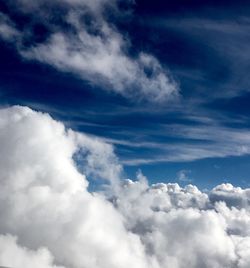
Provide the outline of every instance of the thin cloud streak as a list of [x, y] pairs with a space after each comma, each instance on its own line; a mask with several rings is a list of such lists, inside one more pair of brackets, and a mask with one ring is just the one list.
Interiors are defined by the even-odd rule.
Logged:
[[[242, 156], [250, 154], [250, 130], [235, 129], [226, 127], [210, 125], [204, 125], [195, 127], [193, 126], [178, 125], [174, 124], [165, 126], [164, 128], [159, 130], [161, 137], [167, 140], [164, 142], [148, 142], [142, 140], [149, 139], [153, 139], [153, 137], [148, 136], [146, 139], [143, 135], [140, 142], [140, 136], [138, 136], [136, 141], [110, 139], [106, 139], [106, 141], [114, 144], [124, 146], [132, 149], [140, 148], [145, 150], [149, 149], [154, 150], [151, 157], [145, 158], [135, 157], [137, 158], [130, 157], [129, 159], [121, 158], [122, 163], [125, 165], [134, 165], [155, 163], [168, 162], [186, 162], [208, 158], [219, 158], [233, 156]], [[170, 143], [168, 138], [178, 138], [178, 142], [174, 140]]]

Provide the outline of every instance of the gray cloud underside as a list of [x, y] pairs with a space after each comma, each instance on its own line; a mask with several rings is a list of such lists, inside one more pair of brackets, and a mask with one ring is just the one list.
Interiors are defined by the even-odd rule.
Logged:
[[[180, 268], [184, 267], [205, 268], [217, 267], [246, 268], [250, 266], [250, 189], [244, 189], [227, 184], [219, 185], [209, 192], [201, 192], [193, 184], [182, 188], [177, 184], [167, 184], [161, 183], [149, 185], [145, 177], [139, 172], [135, 181], [122, 178], [122, 167], [114, 153], [113, 146], [98, 138], [77, 133], [65, 128], [61, 123], [54, 120], [47, 114], [33, 111], [29, 108], [17, 106], [0, 110], [0, 179], [1, 183], [0, 194], [0, 265], [9, 267], [44, 268], [125, 268], [129, 267], [142, 268]], [[96, 176], [109, 182], [104, 191], [91, 193], [88, 190], [88, 176]], [[80, 163], [73, 162], [77, 154]]]

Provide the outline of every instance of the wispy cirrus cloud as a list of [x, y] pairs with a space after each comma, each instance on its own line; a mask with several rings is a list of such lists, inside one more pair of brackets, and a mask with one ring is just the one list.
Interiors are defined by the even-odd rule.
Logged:
[[[135, 136], [133, 132], [122, 133], [128, 138], [122, 139], [116, 138], [112, 139], [108, 138], [105, 140], [116, 145], [121, 152], [121, 160], [124, 165], [136, 165], [163, 162], [186, 162], [208, 158], [222, 158], [232, 156], [242, 156], [250, 154], [250, 132], [248, 129], [236, 128], [225, 126], [220, 122], [212, 119], [204, 121], [203, 117], [194, 119], [197, 120], [195, 125], [179, 124], [159, 124], [157, 130], [144, 130], [141, 134], [138, 129]], [[129, 150], [123, 154], [123, 150]]]
[[[219, 16], [214, 6], [210, 11], [205, 9], [200, 11], [199, 15], [187, 12], [184, 17], [180, 15], [165, 17], [156, 17], [150, 16], [143, 21], [150, 29], [157, 29], [163, 33], [170, 34], [174, 39], [176, 43], [182, 42], [181, 45], [180, 57], [175, 57], [169, 60], [174, 64], [176, 73], [181, 81], [188, 81], [188, 84], [192, 84], [193, 98], [197, 98], [204, 103], [215, 99], [226, 98], [232, 98], [243, 94], [249, 91], [249, 81], [246, 74], [249, 70], [249, 43], [250, 37], [249, 33], [250, 27], [250, 22], [248, 16], [248, 6], [244, 12], [235, 12], [234, 17], [230, 16], [225, 9], [221, 10]], [[168, 50], [167, 42], [162, 40], [163, 44], [165, 43]]]
[[8, 16], [7, 16], [2, 13], [0, 13], [0, 35], [3, 40], [10, 42], [14, 42], [16, 38], [17, 41], [20, 37], [20, 33], [15, 27], [15, 26]]
[[[29, 17], [29, 21], [22, 29], [17, 27], [13, 21], [5, 15], [6, 20], [1, 20], [0, 31], [2, 38], [14, 44], [21, 56], [28, 60], [36, 60], [42, 63], [48, 64], [61, 71], [73, 74], [94, 85], [112, 91], [137, 101], [142, 99], [155, 102], [162, 102], [175, 99], [179, 93], [178, 85], [171, 77], [167, 69], [152, 55], [142, 51], [133, 56], [128, 52], [131, 46], [130, 41], [128, 36], [119, 31], [114, 22], [110, 22], [108, 12], [113, 13], [113, 17], [122, 17], [116, 1], [65, 1], [61, 2], [57, 1], [52, 2], [45, 0], [32, 3], [29, 1], [17, 1], [10, 1], [10, 7], [11, 13]], [[42, 33], [35, 34], [35, 28], [37, 24], [44, 29]], [[35, 39], [40, 36], [40, 40]], [[13, 41], [14, 36], [17, 40]], [[57, 9], [56, 13], [53, 11]]]

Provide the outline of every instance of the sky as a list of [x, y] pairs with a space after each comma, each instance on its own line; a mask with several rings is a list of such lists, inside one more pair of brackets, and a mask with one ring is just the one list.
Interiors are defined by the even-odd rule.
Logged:
[[180, 172], [185, 172], [189, 180], [203, 188], [210, 188], [221, 182], [231, 182], [239, 186], [248, 186], [250, 180], [249, 173], [249, 115], [250, 111], [248, 103], [250, 99], [248, 75], [249, 67], [249, 4], [243, 1], [134, 1], [96, 1], [88, 3], [90, 10], [77, 11], [82, 2], [75, 0], [71, 6], [67, 0], [64, 4], [51, 4], [40, 1], [33, 4], [29, 1], [1, 1], [1, 44], [0, 83], [1, 105], [6, 106], [15, 104], [28, 106], [36, 110], [47, 112], [74, 130], [101, 137], [114, 145], [117, 154], [128, 176], [132, 176], [140, 168], [152, 182], [160, 181], [178, 181]]
[[0, 231], [0, 267], [19, 268], [145, 268], [250, 268], [250, 120], [250, 101], [249, 78], [250, 4], [245, 1], [209, 1], [181, 0], [175, 1], [113, 0], [0, 0]]

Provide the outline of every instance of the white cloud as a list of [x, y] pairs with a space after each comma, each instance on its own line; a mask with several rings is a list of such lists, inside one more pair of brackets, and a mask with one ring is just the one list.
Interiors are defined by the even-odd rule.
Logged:
[[[220, 185], [208, 192], [202, 192], [193, 184], [182, 188], [177, 184], [161, 183], [150, 185], [140, 171], [137, 175], [137, 181], [121, 180], [122, 169], [113, 151], [113, 147], [99, 139], [65, 129], [62, 124], [52, 119], [49, 115], [36, 112], [24, 107], [13, 107], [0, 110], [0, 184], [0, 266], [14, 267], [73, 268], [87, 267], [94, 268], [119, 268], [132, 267], [141, 268], [184, 268], [217, 267], [248, 268], [250, 258], [250, 189], [244, 189], [227, 184]], [[111, 181], [108, 193], [88, 192], [87, 174]], [[77, 157], [79, 169], [81, 169], [85, 174], [79, 172], [74, 161]]]
[[189, 174], [192, 172], [189, 170], [180, 170], [177, 174], [177, 180], [184, 182], [190, 182], [193, 180], [189, 178]]
[[[18, 6], [17, 12], [28, 14], [32, 23], [22, 30], [11, 28], [14, 31], [18, 32], [19, 42], [15, 43], [20, 54], [26, 59], [35, 60], [51, 65], [59, 70], [71, 73], [93, 84], [135, 100], [145, 99], [149, 101], [162, 102], [176, 98], [178, 95], [178, 86], [171, 78], [168, 72], [155, 57], [142, 51], [133, 57], [129, 55], [130, 42], [107, 18], [105, 14], [106, 9], [109, 9], [119, 17], [123, 15], [119, 11], [115, 1], [84, 1], [78, 0], [72, 1], [64, 0], [63, 2], [55, 1], [53, 2], [45, 0], [35, 1], [18, 0], [11, 1], [12, 5]], [[40, 42], [36, 42], [32, 30], [33, 25], [36, 21], [44, 25], [50, 32], [44, 41]], [[7, 23], [2, 21], [0, 25], [0, 29], [9, 27]], [[23, 41], [28, 38], [33, 45], [27, 46]], [[58, 9], [57, 13], [60, 23], [56, 22], [54, 10]], [[0, 36], [6, 37], [6, 29], [3, 35], [0, 30]], [[9, 37], [9, 41], [13, 41]]]
[[[150, 130], [137, 131], [137, 135], [135, 140], [134, 132], [128, 132], [126, 135], [124, 140], [109, 139], [112, 143], [125, 146], [134, 149], [141, 148], [155, 152], [144, 158], [144, 156], [135, 157], [137, 153], [128, 159], [122, 159], [122, 163], [126, 165], [135, 165], [159, 162], [190, 161], [207, 158], [220, 158], [230, 156], [241, 156], [250, 154], [250, 131], [246, 129], [224, 126], [223, 122], [210, 120], [213, 122], [206, 122], [197, 126], [193, 126], [182, 124], [172, 124], [160, 125], [156, 132], [154, 133]], [[177, 142], [172, 141], [168, 143], [168, 140], [174, 139], [178, 138]]]
[[0, 235], [0, 258], [2, 266], [6, 263], [6, 267], [0, 266], [0, 267], [4, 268], [11, 267], [25, 267], [48, 268], [64, 268], [63, 266], [59, 266], [53, 265], [53, 259], [49, 251], [45, 248], [41, 248], [36, 251], [29, 250], [26, 248], [20, 247], [17, 243], [17, 238], [10, 235]]
[[13, 42], [20, 38], [20, 34], [15, 28], [15, 26], [9, 18], [5, 15], [0, 12], [0, 37], [4, 40]]
[[[249, 207], [231, 208], [227, 206], [222, 197], [215, 202], [211, 196], [215, 194], [220, 195], [220, 190], [224, 185], [218, 186], [210, 193], [202, 193], [195, 186], [189, 185], [182, 189], [178, 184], [166, 184], [160, 183], [150, 186], [139, 180], [138, 182], [127, 181], [124, 185], [124, 189], [118, 195], [116, 205], [121, 213], [125, 216], [127, 228], [140, 235], [141, 239], [149, 255], [155, 255], [161, 267], [246, 267], [249, 262], [249, 251], [247, 246], [244, 250], [243, 245], [248, 245], [249, 237]], [[236, 192], [239, 190], [243, 192], [249, 190], [244, 190], [228, 185], [230, 189], [225, 189], [224, 194], [230, 194], [232, 190]], [[235, 196], [231, 195], [231, 200], [234, 200]]]
[[[0, 146], [1, 150], [0, 167], [1, 171], [0, 208], [0, 233], [3, 235], [7, 233], [17, 237], [19, 246], [35, 251], [42, 247], [47, 248], [50, 252], [55, 264], [73, 268], [88, 267], [120, 267], [148, 267], [141, 242], [138, 237], [126, 231], [123, 225], [121, 216], [110, 204], [97, 194], [91, 195], [86, 189], [88, 183], [85, 176], [78, 172], [72, 159], [73, 155], [81, 148], [89, 148], [90, 152], [87, 156], [92, 154], [91, 147], [95, 147], [90, 166], [104, 171], [102, 158], [113, 159], [112, 152], [107, 145], [84, 137], [78, 141], [71, 131], [66, 131], [62, 124], [54, 121], [47, 115], [34, 112], [27, 108], [15, 107], [1, 110], [0, 123]], [[5, 253], [0, 252], [0, 265], [9, 265], [7, 257], [1, 258]], [[35, 262], [27, 263], [27, 268], [36, 267]], [[10, 254], [9, 258], [10, 264], [15, 256]], [[93, 164], [96, 160], [101, 161], [100, 168], [97, 163]], [[107, 168], [112, 168], [113, 162]], [[96, 149], [101, 144], [102, 148]], [[98, 151], [99, 158], [95, 155]]]

